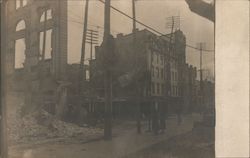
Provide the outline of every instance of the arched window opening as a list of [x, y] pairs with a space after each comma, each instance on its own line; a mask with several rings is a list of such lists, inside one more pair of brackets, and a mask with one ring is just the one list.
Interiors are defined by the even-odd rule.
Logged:
[[52, 29], [48, 30], [46, 30], [46, 36], [44, 41], [44, 32], [40, 32], [40, 56], [39, 60], [41, 60], [43, 55], [43, 50], [44, 52], [44, 59], [51, 59], [52, 46], [51, 41], [52, 43]]
[[45, 20], [45, 11], [47, 13], [47, 20], [52, 19], [52, 10], [51, 9], [47, 9], [49, 10], [44, 11], [40, 19], [40, 22], [44, 22]]
[[25, 50], [26, 48], [25, 43], [25, 39], [23, 38], [21, 39], [16, 40], [15, 45], [15, 69], [23, 68], [24, 67], [25, 57]]
[[16, 31], [24, 30], [26, 27], [25, 22], [26, 21], [22, 20], [21, 21], [20, 20], [16, 26]]

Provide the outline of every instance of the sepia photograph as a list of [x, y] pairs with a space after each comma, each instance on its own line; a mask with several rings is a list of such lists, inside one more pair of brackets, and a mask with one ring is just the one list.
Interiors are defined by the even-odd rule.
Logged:
[[171, 158], [215, 158], [215, 98], [215, 0], [1, 0], [1, 53], [1, 90], [1, 158]]

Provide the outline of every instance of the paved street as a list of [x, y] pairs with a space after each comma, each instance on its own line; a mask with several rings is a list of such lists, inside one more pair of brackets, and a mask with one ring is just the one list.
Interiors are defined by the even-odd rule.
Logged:
[[177, 124], [177, 120], [176, 116], [170, 117], [167, 121], [167, 129], [164, 134], [160, 134], [156, 136], [151, 133], [144, 132], [147, 128], [145, 122], [143, 125], [143, 132], [140, 136], [136, 133], [135, 122], [130, 121], [126, 121], [119, 124], [114, 127], [113, 134], [113, 141], [105, 141], [101, 139], [90, 142], [82, 142], [74, 140], [69, 140], [51, 141], [46, 143], [34, 145], [35, 144], [30, 144], [14, 146], [10, 147], [10, 153], [9, 151], [10, 158], [70, 158], [68, 157], [81, 158], [85, 157], [88, 158], [102, 158], [106, 157], [113, 158], [119, 158], [146, 148], [158, 143], [162, 142], [174, 136], [186, 133], [192, 129], [193, 124], [194, 120], [198, 120], [200, 119], [198, 115], [189, 115], [184, 117], [182, 124], [179, 127]]

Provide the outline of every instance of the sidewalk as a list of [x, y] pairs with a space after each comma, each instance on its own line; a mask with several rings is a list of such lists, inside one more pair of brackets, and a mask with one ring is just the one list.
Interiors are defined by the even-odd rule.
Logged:
[[30, 147], [30, 149], [26, 147], [24, 148], [21, 147], [13, 148], [10, 154], [10, 158], [68, 158], [120, 158], [127, 155], [148, 147], [158, 143], [174, 136], [182, 134], [187, 132], [192, 129], [194, 120], [198, 119], [190, 115], [184, 117], [181, 125], [179, 127], [177, 124], [177, 117], [172, 117], [167, 120], [167, 129], [164, 134], [160, 134], [156, 136], [151, 133], [145, 133], [146, 128], [144, 123], [142, 134], [136, 134], [136, 122], [127, 122], [114, 128], [113, 133], [113, 137], [112, 141], [106, 141], [102, 140], [86, 143], [76, 142], [72, 143], [68, 142], [66, 143], [58, 142], [41, 145], [35, 146]]

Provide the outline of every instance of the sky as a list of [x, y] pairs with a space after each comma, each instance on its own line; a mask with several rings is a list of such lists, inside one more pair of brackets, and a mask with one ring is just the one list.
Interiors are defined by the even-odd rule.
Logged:
[[[186, 36], [187, 44], [197, 47], [197, 43], [201, 42], [205, 43], [205, 49], [214, 50], [214, 23], [190, 11], [185, 1], [186, 0], [136, 0], [136, 18], [145, 24], [152, 27], [162, 33], [170, 33], [170, 29], [166, 27], [168, 17], [180, 15], [181, 19], [180, 23], [180, 28]], [[76, 1], [69, 1], [68, 6], [68, 32], [69, 36], [68, 43], [68, 63], [79, 63], [81, 48], [81, 41], [83, 29], [83, 20], [85, 4], [85, 1], [74, 0]], [[88, 28], [98, 30], [99, 32], [99, 44], [101, 43], [103, 36], [104, 12], [104, 4], [96, 0], [90, 0], [89, 7], [89, 11]], [[132, 32], [132, 20], [122, 15], [111, 9], [111, 33], [115, 36], [119, 33], [127, 34]], [[128, 15], [132, 15], [132, 5], [131, 0], [111, 0], [111, 5], [128, 14]], [[200, 60], [199, 51], [191, 48], [186, 48], [187, 62], [188, 63], [199, 68], [199, 64]], [[209, 70], [212, 75], [214, 71], [214, 52], [203, 52], [203, 68]], [[86, 46], [86, 59], [90, 58], [89, 45]], [[137, 24], [138, 29], [143, 29], [146, 28], [138, 24]]]
[[[197, 47], [197, 43], [206, 43], [205, 49], [214, 50], [214, 23], [190, 11], [190, 10], [185, 0], [136, 0], [136, 19], [164, 34], [170, 33], [170, 29], [166, 26], [168, 17], [180, 15], [180, 28], [185, 35], [187, 44]], [[80, 61], [81, 47], [82, 41], [85, 0], [69, 0], [68, 3], [68, 63], [79, 63]], [[103, 37], [104, 11], [104, 4], [97, 0], [90, 0], [89, 4], [88, 29], [93, 29], [99, 31], [99, 43], [100, 45]], [[117, 33], [129, 34], [132, 30], [132, 20], [111, 9], [111, 32], [115, 38]], [[199, 69], [200, 56], [198, 50], [193, 49], [186, 47], [186, 62], [198, 68]], [[111, 5], [128, 14], [128, 15], [132, 16], [132, 5], [131, 0], [111, 0]], [[214, 52], [203, 52], [203, 69], [209, 70], [210, 74], [214, 74]], [[24, 54], [25, 46], [23, 40], [17, 40], [16, 51], [16, 67], [22, 67], [22, 64], [25, 58]], [[46, 48], [46, 52], [45, 56], [46, 58], [50, 57], [50, 48], [51, 40], [50, 38], [51, 30], [47, 31]], [[86, 59], [90, 59], [90, 47], [88, 43], [86, 46]], [[137, 28], [143, 29], [146, 28], [138, 24], [137, 23]], [[40, 49], [41, 51], [42, 40], [41, 36]]]

